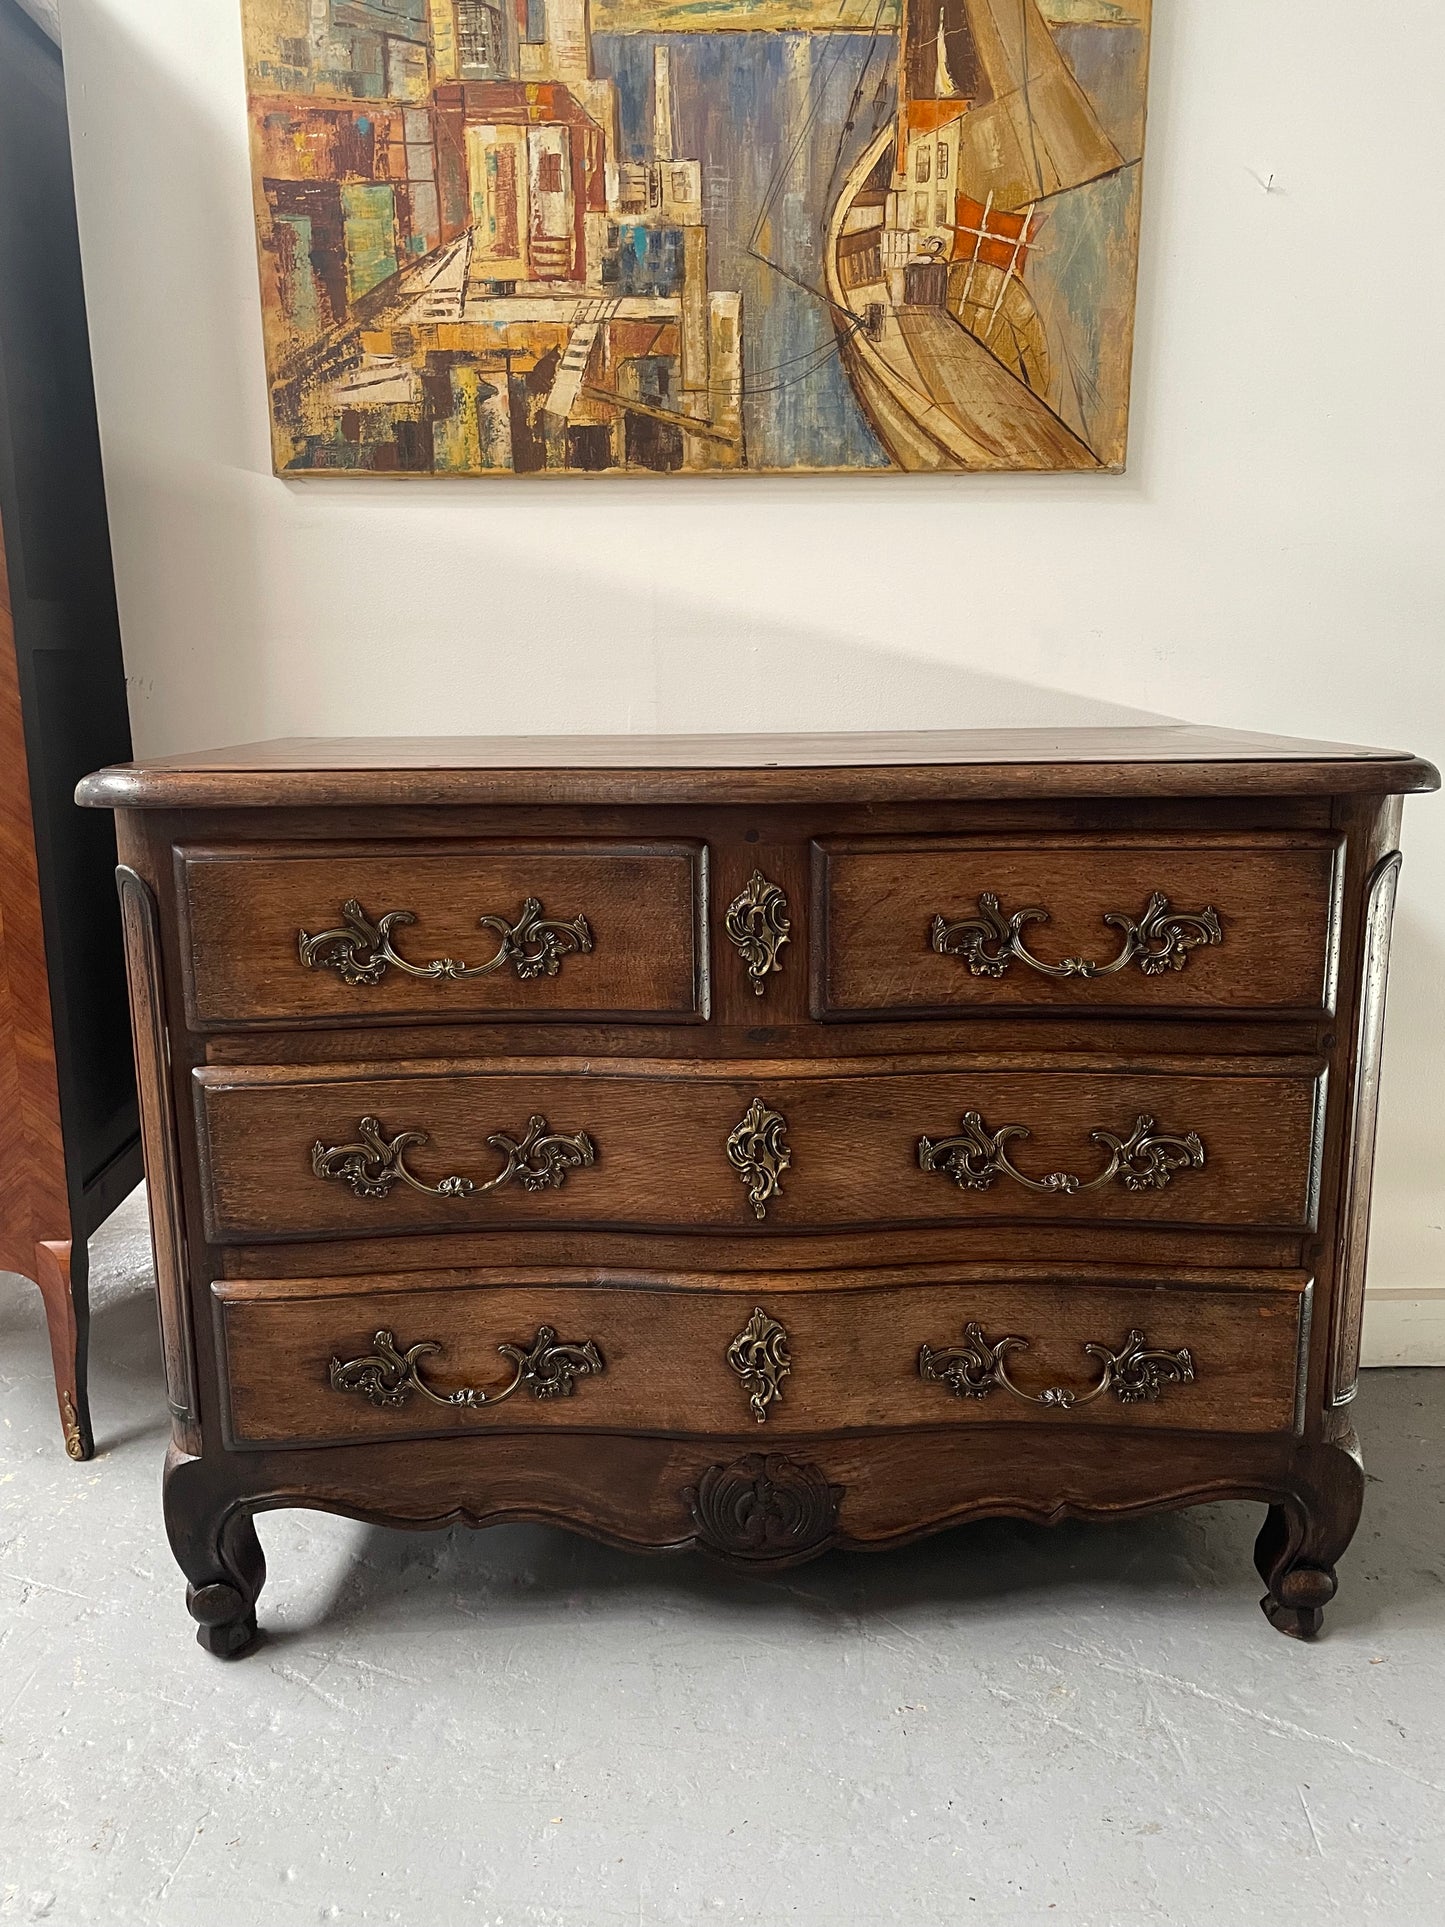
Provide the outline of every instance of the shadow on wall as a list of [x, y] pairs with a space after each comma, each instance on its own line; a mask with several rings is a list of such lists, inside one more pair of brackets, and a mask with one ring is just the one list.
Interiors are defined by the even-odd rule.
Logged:
[[[332, 501], [277, 537], [254, 497], [276, 483], [213, 467], [183, 480], [149, 471], [122, 512], [185, 533], [185, 551], [165, 569], [139, 572], [124, 586], [127, 659], [137, 754], [173, 753], [283, 735], [632, 733], [1143, 725], [1175, 718], [931, 655], [950, 640], [901, 630], [897, 647], [739, 606], [704, 586], [695, 595], [654, 584], [641, 591], [626, 563], [590, 567], [576, 555], [548, 558], [540, 524], [526, 529], [513, 512], [493, 517], [404, 521], [365, 483], [366, 515], [342, 517]], [[427, 581], [444, 568], [478, 584], [474, 598], [413, 596], [387, 556], [407, 542], [408, 567]], [[328, 520], [354, 552], [339, 569], [326, 537]], [[345, 610], [336, 605], [341, 576], [347, 581]]]

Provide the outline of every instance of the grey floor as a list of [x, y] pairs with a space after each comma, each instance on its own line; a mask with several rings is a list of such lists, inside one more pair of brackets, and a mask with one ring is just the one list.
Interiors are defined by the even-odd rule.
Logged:
[[1445, 1919], [1445, 1527], [1438, 1445], [1445, 1419], [1445, 1371], [1370, 1374], [1358, 1408], [1373, 1484], [1324, 1642], [1307, 1649], [1269, 1631], [1248, 1557], [1260, 1510], [1226, 1506], [1115, 1527], [980, 1525], [887, 1557], [835, 1556], [776, 1580], [737, 1580], [698, 1560], [654, 1561], [612, 1553], [542, 1528], [410, 1536], [299, 1513], [260, 1522], [272, 1574], [262, 1603], [268, 1643], [229, 1666], [197, 1649], [161, 1528], [157, 1481], [164, 1440], [144, 1212], [137, 1196], [97, 1238], [93, 1347], [98, 1460], [78, 1469], [60, 1451], [38, 1293], [0, 1276], [0, 1918], [71, 1927], [273, 1927], [310, 1921], [447, 1927], [636, 1927], [1008, 1923], [1008, 1927], [1289, 1927], [1341, 1922], [1431, 1927]]

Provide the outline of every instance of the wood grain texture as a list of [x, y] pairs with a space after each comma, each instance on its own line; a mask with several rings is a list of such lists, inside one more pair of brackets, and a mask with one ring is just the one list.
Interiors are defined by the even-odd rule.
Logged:
[[[815, 1015], [827, 1018], [898, 1012], [1048, 1009], [1089, 1017], [1104, 1010], [1215, 1015], [1235, 1011], [1328, 1009], [1333, 997], [1331, 939], [1340, 841], [1330, 837], [1158, 839], [1113, 836], [1015, 839], [960, 838], [911, 844], [885, 839], [815, 845], [812, 935]], [[1124, 950], [1122, 932], [1102, 921], [1106, 912], [1141, 919], [1156, 892], [1177, 912], [1218, 911], [1223, 941], [1189, 951], [1184, 967], [1147, 975], [1136, 962], [1110, 976], [1051, 979], [1015, 957], [999, 977], [975, 974], [958, 954], [941, 954], [930, 941], [933, 920], [977, 919], [982, 894], [996, 896], [1004, 919], [1031, 906], [1047, 909], [1048, 922], [1029, 922], [1020, 933], [1031, 954], [1057, 968], [1068, 958], [1108, 964]]]
[[31, 1275], [37, 1241], [63, 1234], [70, 1221], [39, 878], [32, 825], [29, 780], [3, 534], [0, 529], [0, 807], [0, 870], [5, 882], [0, 911], [0, 963], [5, 1001], [0, 1026], [0, 1152], [7, 1174], [5, 1211], [1, 1223], [6, 1268]]
[[[346, 1023], [470, 1015], [692, 1019], [706, 1015], [706, 851], [698, 844], [564, 846], [485, 843], [382, 848], [352, 844], [283, 850], [177, 851], [190, 1021], [201, 1030], [231, 1024]], [[306, 967], [298, 955], [298, 937], [341, 926], [345, 901], [356, 899], [372, 920], [392, 911], [409, 910], [416, 920], [392, 932], [397, 953], [423, 968], [436, 957], [482, 965], [498, 952], [498, 937], [477, 922], [482, 914], [517, 920], [528, 897], [537, 899], [545, 916], [565, 922], [584, 916], [594, 947], [562, 955], [557, 973], [524, 979], [509, 965], [483, 977], [426, 981], [390, 965], [376, 984], [347, 984], [333, 967]]]
[[187, 1281], [185, 1224], [181, 1201], [181, 1165], [174, 1109], [159, 922], [154, 896], [144, 878], [124, 864], [117, 871], [125, 943], [151, 1227], [167, 1395], [177, 1444], [193, 1450], [199, 1438], [193, 1339]]
[[78, 801], [111, 809], [388, 804], [764, 802], [1015, 796], [1318, 794], [1403, 791], [1438, 788], [1438, 774], [1430, 765], [1400, 752], [1182, 725], [1116, 729], [996, 730], [774, 736], [290, 739], [113, 767], [81, 783]]
[[88, 1293], [77, 1291], [72, 1269], [73, 1247], [69, 1240], [42, 1240], [36, 1246], [32, 1271], [44, 1304], [61, 1429], [68, 1458], [80, 1463], [94, 1457], [94, 1437], [88, 1399], [88, 1346], [89, 1312]]
[[[1076, 1427], [1242, 1432], [1290, 1431], [1295, 1423], [1301, 1311], [1307, 1279], [1260, 1273], [1220, 1290], [1159, 1283], [1006, 1283], [959, 1267], [908, 1285], [874, 1285], [864, 1273], [838, 1285], [815, 1278], [806, 1292], [760, 1275], [741, 1290], [720, 1278], [681, 1288], [624, 1281], [479, 1287], [464, 1280], [368, 1279], [309, 1298], [296, 1283], [216, 1286], [231, 1442], [252, 1445], [563, 1429], [705, 1436], [748, 1425], [748, 1392], [727, 1362], [728, 1347], [758, 1306], [784, 1325], [791, 1370], [757, 1430], [759, 1449], [774, 1450], [778, 1437], [817, 1437], [860, 1429], [1035, 1424], [1066, 1434]], [[1099, 1381], [1100, 1366], [1082, 1347], [1094, 1341], [1118, 1351], [1133, 1328], [1142, 1329], [1150, 1346], [1189, 1349], [1197, 1376], [1192, 1384], [1168, 1387], [1156, 1402], [1121, 1403], [1110, 1395], [1070, 1412], [1028, 1406], [1001, 1390], [963, 1398], [918, 1374], [919, 1347], [957, 1345], [971, 1319], [994, 1341], [1014, 1333], [1030, 1341], [1010, 1369], [1026, 1390], [1059, 1384], [1083, 1394]], [[568, 1343], [594, 1342], [605, 1369], [576, 1383], [573, 1396], [536, 1400], [524, 1392], [497, 1406], [445, 1410], [416, 1395], [387, 1410], [328, 1384], [328, 1363], [367, 1355], [380, 1328], [393, 1333], [400, 1351], [422, 1341], [441, 1347], [420, 1366], [435, 1391], [506, 1386], [513, 1369], [496, 1351], [502, 1342], [528, 1348], [544, 1325]]]
[[[1205, 1059], [1147, 1068], [1072, 1063], [1030, 1072], [1015, 1061], [947, 1069], [879, 1063], [585, 1066], [554, 1060], [439, 1069], [426, 1062], [379, 1077], [362, 1068], [200, 1071], [210, 1235], [220, 1241], [302, 1235], [333, 1236], [472, 1227], [609, 1224], [742, 1230], [756, 1224], [745, 1185], [725, 1154], [728, 1138], [756, 1098], [784, 1117], [791, 1162], [767, 1211], [766, 1231], [914, 1223], [969, 1225], [988, 1220], [1307, 1227], [1312, 1221], [1316, 1076], [1253, 1064], [1213, 1069]], [[1126, 1138], [1141, 1115], [1173, 1134], [1198, 1133], [1206, 1147], [1205, 1169], [1180, 1172], [1163, 1190], [1130, 1191], [1117, 1181], [1073, 1196], [1040, 1194], [1002, 1176], [986, 1191], [972, 1191], [918, 1165], [919, 1140], [950, 1138], [967, 1112], [978, 1112], [990, 1128], [1025, 1125], [1031, 1136], [1009, 1147], [1018, 1167], [1036, 1180], [1064, 1170], [1092, 1180], [1109, 1160], [1090, 1135], [1100, 1128]], [[407, 1165], [432, 1186], [453, 1174], [484, 1182], [502, 1167], [486, 1138], [497, 1131], [518, 1139], [536, 1114], [558, 1133], [586, 1133], [596, 1146], [596, 1165], [570, 1173], [560, 1188], [529, 1192], [514, 1184], [480, 1197], [432, 1196], [397, 1182], [385, 1197], [358, 1197], [345, 1182], [314, 1175], [311, 1147], [353, 1143], [363, 1117], [378, 1119], [385, 1137], [424, 1130], [430, 1142], [407, 1153]]]
[[[395, 1524], [545, 1518], [624, 1546], [703, 1547], [762, 1564], [788, 1564], [828, 1545], [883, 1546], [972, 1516], [1099, 1517], [1223, 1497], [1270, 1506], [1256, 1558], [1278, 1630], [1316, 1631], [1364, 1490], [1346, 1418], [1332, 1405], [1339, 1332], [1355, 1321], [1346, 1207], [1368, 1083], [1370, 877], [1399, 815], [1391, 796], [1434, 775], [1406, 759], [1170, 735], [1178, 761], [1109, 761], [1139, 741], [1076, 743], [1043, 766], [1009, 758], [1039, 745], [976, 738], [950, 752], [1001, 760], [893, 766], [899, 744], [856, 745], [857, 761], [770, 769], [758, 743], [737, 747], [735, 767], [690, 767], [672, 745], [590, 747], [561, 766], [506, 767], [518, 746], [298, 750], [104, 781], [90, 795], [141, 795], [121, 821], [122, 849], [155, 890], [159, 946], [150, 968], [167, 1061], [155, 1053], [146, 1080], [174, 1107], [176, 1169], [167, 1207], [194, 1335], [194, 1426], [167, 1473], [167, 1521], [206, 1649], [242, 1651], [253, 1635], [262, 1569], [251, 1515], [275, 1504], [321, 1506]], [[353, 858], [413, 887], [427, 862], [471, 863], [511, 842], [548, 855], [613, 839], [634, 849], [705, 847], [711, 877], [696, 954], [712, 980], [708, 1013], [649, 1012], [649, 1019], [402, 1003], [357, 1017], [288, 1003], [278, 955], [313, 916], [313, 886], [327, 903]], [[960, 995], [921, 976], [935, 891], [1046, 896], [1054, 921], [1029, 933], [1044, 959], [1089, 952], [1105, 908], [1135, 913], [1161, 889], [1180, 909], [1218, 909], [1225, 941], [1191, 953], [1185, 972], [1056, 985], [1016, 973]], [[1124, 1406], [1106, 1392], [1086, 1407], [1040, 1408], [998, 1389], [976, 1401], [918, 1375], [919, 1346], [956, 1347], [975, 1319], [989, 1338], [1030, 1342], [1009, 1358], [1016, 1382], [1080, 1393], [1092, 1382], [1084, 1345], [1122, 1346], [1131, 1330], [1162, 1350], [1189, 1349], [1194, 1380]], [[1032, 1191], [1004, 1173], [982, 1191], [922, 1169], [919, 1138], [947, 1139], [976, 1111], [990, 1132], [1021, 1124], [1007, 1151], [1039, 1181], [1068, 1170], [1086, 1182], [1108, 1163], [1095, 1131], [1125, 1136], [1149, 1115], [1161, 1133], [1198, 1132], [1205, 1162], [1159, 1188]], [[382, 1197], [315, 1174], [312, 1149], [354, 1143], [365, 1115], [387, 1136], [425, 1131], [405, 1153], [424, 1185], [456, 1173], [484, 1183], [538, 1115], [557, 1133], [588, 1132], [597, 1156], [551, 1188], [439, 1197], [395, 1181]], [[530, 1346], [545, 1325], [563, 1342], [593, 1341], [605, 1368], [577, 1381], [571, 1398], [375, 1407], [361, 1393], [332, 1389], [331, 1358], [364, 1358], [385, 1329], [439, 1390], [495, 1387], [509, 1370], [498, 1345]], [[791, 944], [759, 999], [722, 927], [727, 905], [758, 868], [787, 894]], [[785, 1118], [781, 1188], [756, 1218], [726, 1138], [756, 1098]], [[759, 1307], [788, 1332], [790, 1375], [759, 1425], [727, 1348]], [[261, 896], [286, 904], [256, 955], [246, 956], [245, 888], [277, 855], [308, 874], [305, 908], [268, 883]], [[475, 877], [469, 868], [428, 896], [426, 951], [465, 955]], [[187, 910], [190, 871], [174, 852], [201, 852], [226, 882], [211, 910]], [[653, 984], [639, 920], [625, 926], [637, 982]], [[223, 982], [187, 1007], [182, 985]]]
[[35, 1279], [45, 1300], [63, 1439], [72, 1460], [91, 1456], [91, 1425], [86, 1403], [87, 1237], [141, 1178], [141, 1159], [125, 1015], [124, 970], [111, 880], [115, 847], [112, 826], [74, 809], [73, 786], [86, 769], [130, 755], [130, 743], [87, 333], [60, 52], [14, 5], [0, 6], [0, 546], [0, 1153], [5, 1173], [0, 1263]]
[[[173, 1545], [189, 1579], [234, 1518], [282, 1506], [313, 1506], [376, 1523], [424, 1528], [526, 1521], [566, 1526], [606, 1543], [637, 1550], [686, 1551], [698, 1543], [683, 1494], [711, 1464], [760, 1449], [755, 1427], [704, 1441], [557, 1433], [437, 1440], [421, 1451], [412, 1442], [190, 1458], [173, 1452], [168, 1462], [167, 1507]], [[992, 1451], [968, 1428], [866, 1435], [823, 1442], [806, 1453], [843, 1492], [838, 1543], [862, 1551], [903, 1545], [952, 1526], [1001, 1515], [1052, 1525], [1071, 1518], [1106, 1520], [1234, 1498], [1276, 1503], [1291, 1519], [1296, 1552], [1312, 1519], [1329, 1519], [1334, 1482], [1347, 1471], [1353, 1441], [1300, 1448], [1288, 1436], [1246, 1437], [1104, 1431], [1070, 1434], [1066, 1452], [1047, 1426], [1000, 1429]]]
[[87, 1460], [94, 1452], [86, 1387], [86, 1337], [88, 1322], [82, 1250], [78, 1295], [71, 1269], [71, 1208], [55, 1051], [54, 1027], [4, 537], [0, 527], [0, 814], [0, 1161], [5, 1173], [4, 1206], [0, 1219], [0, 1267], [35, 1279], [44, 1300], [63, 1436], [69, 1457]]

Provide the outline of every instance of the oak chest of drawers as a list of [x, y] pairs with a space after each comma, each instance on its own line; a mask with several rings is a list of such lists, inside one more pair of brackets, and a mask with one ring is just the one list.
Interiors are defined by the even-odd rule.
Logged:
[[1384, 990], [1402, 794], [1436, 786], [1435, 771], [1405, 755], [1183, 728], [880, 737], [293, 742], [110, 769], [82, 785], [81, 801], [115, 808], [173, 1439], [164, 1510], [203, 1645], [229, 1655], [251, 1641], [263, 1567], [252, 1515], [297, 1504], [403, 1525], [543, 1519], [642, 1549], [698, 1547], [758, 1567], [893, 1543], [981, 1515], [1110, 1516], [1230, 1497], [1268, 1504], [1257, 1553], [1271, 1622], [1297, 1636], [1317, 1631], [1364, 1489], [1348, 1408], [1356, 1386]]

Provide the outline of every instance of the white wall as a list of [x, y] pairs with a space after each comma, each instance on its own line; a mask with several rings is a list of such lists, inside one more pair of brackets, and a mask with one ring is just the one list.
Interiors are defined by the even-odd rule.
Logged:
[[[1442, 312], [1444, 10], [1437, 0], [1157, 0], [1131, 468], [1124, 478], [280, 482], [270, 476], [237, 0], [63, 0], [65, 40], [94, 351], [137, 746], [152, 753], [285, 733], [897, 727], [1127, 718], [1138, 711], [1406, 747], [1445, 761]], [[1408, 805], [1372, 1270], [1372, 1354], [1445, 1361], [1445, 799]]]

